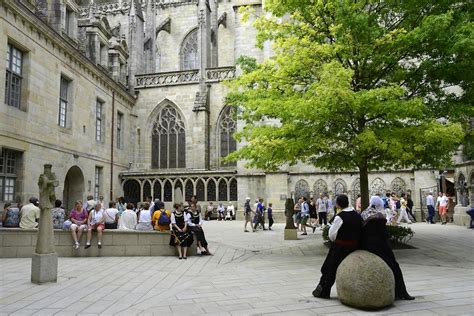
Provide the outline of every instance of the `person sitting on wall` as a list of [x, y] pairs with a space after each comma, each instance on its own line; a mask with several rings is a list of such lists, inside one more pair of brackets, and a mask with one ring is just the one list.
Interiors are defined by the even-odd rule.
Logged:
[[174, 211], [171, 216], [171, 222], [170, 229], [171, 227], [170, 235], [171, 233], [170, 242], [170, 246], [175, 246], [178, 251], [179, 259], [187, 259], [187, 248], [191, 246], [193, 242], [193, 239], [191, 233], [188, 229], [187, 223], [189, 222], [189, 216], [184, 210], [182, 203], [175, 203], [173, 207]]
[[358, 248], [359, 241], [361, 234], [362, 225], [363, 221], [361, 215], [355, 211], [352, 207], [349, 207], [349, 200], [346, 194], [337, 195], [336, 202], [336, 207], [342, 210], [336, 216], [329, 230], [329, 238], [332, 242], [329, 252], [321, 268], [322, 275], [316, 289], [312, 292], [313, 296], [320, 298], [329, 298], [330, 294], [331, 288], [335, 282], [337, 269], [340, 264], [347, 256]]
[[112, 201], [110, 202], [109, 203], [109, 208], [108, 208], [104, 211], [105, 221], [104, 220], [105, 229], [117, 229], [119, 217], [118, 213], [119, 213], [118, 209], [114, 206], [116, 206], [116, 202]]
[[202, 255], [211, 255], [208, 249], [208, 245], [202, 226], [203, 223], [200, 212], [199, 212], [195, 203], [191, 203], [189, 207], [188, 214], [188, 220], [187, 224], [190, 230], [194, 235], [196, 237], [197, 245]]
[[6, 203], [4, 206], [4, 211], [2, 215], [2, 217], [3, 227], [8, 228], [18, 228], [20, 224], [20, 209], [17, 207], [12, 207], [12, 203]]
[[154, 230], [162, 231], [168, 231], [170, 230], [171, 218], [171, 211], [165, 209], [165, 205], [163, 202], [159, 201], [154, 205], [157, 210], [153, 213], [152, 222], [152, 223]]
[[83, 208], [83, 203], [79, 200], [75, 202], [75, 207], [70, 213], [70, 218], [71, 224], [70, 228], [72, 237], [74, 242], [74, 249], [78, 249], [80, 245], [80, 238], [83, 232], [87, 232], [87, 226], [88, 214], [87, 210]]
[[55, 206], [52, 210], [53, 228], [56, 229], [62, 229], [65, 221], [66, 216], [65, 211], [61, 206], [62, 206], [62, 201], [60, 200], [55, 200]]
[[93, 210], [89, 213], [88, 220], [88, 225], [87, 240], [86, 244], [85, 249], [87, 249], [91, 246], [90, 242], [92, 237], [92, 231], [97, 231], [98, 249], [102, 248], [102, 235], [105, 228], [104, 222], [105, 220], [104, 210], [102, 208], [102, 204], [99, 202], [97, 202]]
[[20, 228], [28, 229], [37, 228], [38, 226], [38, 221], [40, 217], [39, 200], [35, 197], [31, 197], [29, 200], [29, 204], [23, 206], [20, 211], [20, 225], [19, 223]]
[[209, 202], [209, 204], [206, 211], [205, 219], [207, 220], [211, 220], [212, 218], [213, 213], [214, 209], [214, 206], [212, 202]]
[[153, 230], [151, 215], [149, 210], [150, 206], [149, 202], [145, 202], [144, 201], [142, 210], [139, 211], [137, 215], [138, 219], [138, 223], [135, 228], [136, 230], [140, 230], [149, 231]]
[[218, 214], [218, 219], [219, 221], [224, 220], [225, 207], [224, 206], [222, 202], [220, 202], [217, 208]]
[[130, 230], [134, 230], [137, 223], [137, 216], [134, 210], [134, 206], [135, 207], [133, 203], [127, 203], [126, 208], [126, 209], [122, 214], [119, 220], [119, 229]]

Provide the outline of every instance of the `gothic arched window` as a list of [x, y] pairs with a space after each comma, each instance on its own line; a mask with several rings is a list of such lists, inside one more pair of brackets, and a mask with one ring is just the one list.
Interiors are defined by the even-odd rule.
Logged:
[[159, 168], [163, 169], [172, 168], [185, 168], [185, 154], [186, 150], [185, 139], [185, 127], [180, 115], [176, 109], [170, 105], [167, 105], [161, 109], [154, 124], [152, 134], [152, 168]]
[[370, 188], [370, 194], [371, 196], [376, 195], [383, 196], [385, 195], [387, 190], [386, 187], [385, 183], [381, 178], [377, 178], [373, 180], [373, 181]]
[[343, 194], [347, 191], [347, 187], [345, 182], [341, 179], [337, 179], [334, 184], [334, 195], [337, 196]]
[[184, 39], [181, 48], [180, 57], [181, 55], [181, 70], [188, 70], [199, 69], [198, 41], [198, 37], [197, 28], [188, 34]]
[[[237, 146], [236, 141], [232, 136], [236, 131], [236, 122], [234, 117], [235, 109], [231, 107], [226, 107], [222, 112], [219, 122], [218, 126], [219, 130], [219, 145], [220, 151], [219, 156], [221, 159], [225, 157], [229, 154], [235, 151]], [[221, 162], [220, 166], [235, 166], [236, 162], [225, 163]]]
[[302, 179], [298, 181], [295, 186], [295, 196], [296, 200], [303, 196], [309, 199], [310, 195], [310, 189], [309, 184], [304, 180]]
[[320, 194], [325, 193], [323, 194], [327, 194], [328, 190], [328, 188], [327, 184], [324, 180], [320, 179], [316, 181], [313, 186], [313, 192], [315, 199], [319, 198]]

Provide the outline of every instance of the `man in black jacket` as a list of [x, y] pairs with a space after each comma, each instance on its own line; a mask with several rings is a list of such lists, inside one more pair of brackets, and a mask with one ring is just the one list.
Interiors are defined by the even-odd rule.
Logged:
[[313, 296], [320, 298], [329, 298], [332, 285], [335, 283], [337, 269], [340, 264], [349, 254], [357, 249], [360, 237], [363, 222], [361, 216], [351, 207], [349, 207], [349, 201], [347, 195], [343, 194], [337, 197], [336, 202], [336, 207], [341, 210], [334, 220], [334, 221], [329, 230], [329, 238], [332, 242], [329, 252], [321, 268], [322, 275], [316, 289], [312, 292]]

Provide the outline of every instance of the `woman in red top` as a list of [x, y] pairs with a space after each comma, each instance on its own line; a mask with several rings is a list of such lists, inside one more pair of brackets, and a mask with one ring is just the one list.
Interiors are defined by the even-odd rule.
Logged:
[[83, 231], [87, 233], [87, 228], [88, 212], [81, 206], [83, 205], [82, 201], [76, 201], [74, 209], [70, 212], [70, 221], [72, 222], [71, 227], [71, 231], [72, 237], [74, 241], [74, 249], [78, 249], [80, 245], [79, 241]]

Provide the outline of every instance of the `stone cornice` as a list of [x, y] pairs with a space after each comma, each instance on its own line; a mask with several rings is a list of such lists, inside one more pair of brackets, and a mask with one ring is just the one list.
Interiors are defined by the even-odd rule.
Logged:
[[[75, 66], [80, 68], [109, 89], [116, 91], [121, 98], [131, 106], [135, 106], [135, 98], [128, 92], [124, 86], [114, 81], [105, 70], [101, 69], [81, 53], [79, 49], [66, 40], [59, 34], [48, 24], [28, 9], [24, 4], [19, 1], [7, 0], [0, 0], [0, 5], [3, 6], [7, 14], [9, 10], [15, 16], [19, 16], [24, 27], [36, 30], [39, 38], [44, 38], [47, 44], [55, 49], [61, 50], [68, 60], [71, 67], [76, 62]], [[7, 22], [8, 13], [4, 18]]]

